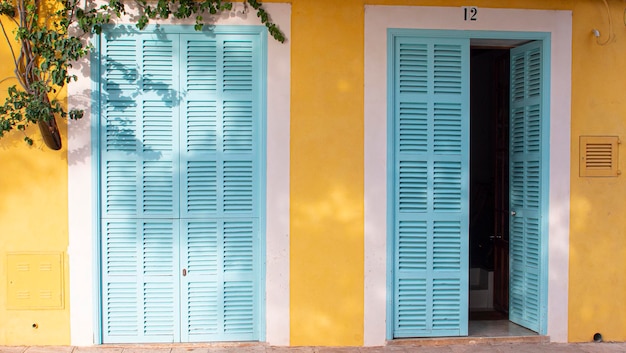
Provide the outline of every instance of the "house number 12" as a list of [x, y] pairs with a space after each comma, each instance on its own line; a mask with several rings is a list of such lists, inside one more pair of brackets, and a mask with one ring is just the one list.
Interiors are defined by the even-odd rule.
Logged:
[[470, 7], [463, 7], [464, 19], [464, 21], [477, 21], [477, 17], [478, 9], [477, 7], [472, 6]]

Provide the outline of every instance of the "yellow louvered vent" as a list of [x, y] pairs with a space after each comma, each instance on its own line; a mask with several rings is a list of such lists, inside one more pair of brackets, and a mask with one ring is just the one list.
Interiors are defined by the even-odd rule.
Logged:
[[614, 177], [620, 174], [618, 167], [618, 145], [620, 142], [618, 136], [580, 136], [580, 177]]

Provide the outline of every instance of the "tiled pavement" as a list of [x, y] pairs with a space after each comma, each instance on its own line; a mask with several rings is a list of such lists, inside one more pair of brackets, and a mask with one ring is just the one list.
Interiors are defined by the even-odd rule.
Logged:
[[307, 353], [407, 353], [411, 352], [428, 353], [501, 353], [517, 352], [522, 353], [547, 352], [598, 353], [609, 353], [626, 352], [626, 343], [586, 343], [568, 344], [546, 343], [497, 343], [474, 343], [439, 346], [427, 346], [414, 344], [402, 345], [393, 345], [381, 347], [276, 347], [259, 344], [245, 345], [107, 345], [84, 347], [58, 346], [36, 346], [28, 347], [0, 346], [0, 353], [149, 353], [153, 352], [160, 353]]

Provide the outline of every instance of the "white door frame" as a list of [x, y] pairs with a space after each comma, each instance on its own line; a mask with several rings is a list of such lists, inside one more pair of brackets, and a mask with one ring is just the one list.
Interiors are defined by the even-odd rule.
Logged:
[[382, 249], [387, 249], [387, 134], [387, 28], [529, 32], [549, 32], [551, 58], [550, 67], [545, 69], [550, 73], [550, 172], [548, 223], [550, 237], [548, 247], [548, 316], [547, 334], [555, 342], [566, 342], [568, 331], [569, 209], [570, 141], [571, 107], [571, 46], [572, 26], [571, 11], [500, 9], [479, 8], [475, 21], [466, 21], [463, 7], [424, 7], [367, 5], [365, 9], [365, 169], [365, 289], [364, 345], [369, 346], [385, 344], [387, 329], [387, 311], [389, 298], [387, 273], [390, 260]]
[[[92, 120], [91, 105], [91, 94], [95, 80], [90, 77], [90, 59], [85, 58], [71, 68], [69, 75], [76, 75], [79, 79], [68, 86], [68, 109], [84, 109], [85, 115], [81, 120], [68, 121], [68, 216], [69, 236], [68, 253], [69, 257], [70, 345], [86, 346], [100, 343], [98, 331], [98, 277], [97, 260], [99, 256], [96, 244], [96, 213], [94, 198], [97, 193], [97, 178], [94, 174], [91, 129]], [[289, 214], [289, 179], [290, 159], [289, 155], [291, 50], [289, 41], [283, 44], [268, 37], [267, 98], [266, 206], [266, 239], [265, 308], [272, 308], [265, 313], [266, 328], [265, 341], [273, 345], [289, 345], [289, 219], [283, 215]], [[275, 3], [264, 5], [288, 39], [291, 35], [291, 4]], [[215, 25], [262, 25], [254, 13], [242, 14], [240, 7], [238, 16], [225, 15], [217, 19]], [[163, 24], [180, 24], [193, 25], [193, 19], [188, 21], [168, 20]], [[128, 17], [117, 23], [130, 23]]]

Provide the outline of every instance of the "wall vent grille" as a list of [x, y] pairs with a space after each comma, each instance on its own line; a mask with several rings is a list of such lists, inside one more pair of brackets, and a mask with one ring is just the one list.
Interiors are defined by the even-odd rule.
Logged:
[[581, 177], [615, 177], [621, 174], [618, 168], [618, 146], [620, 142], [618, 136], [580, 136], [580, 166], [579, 171]]

